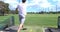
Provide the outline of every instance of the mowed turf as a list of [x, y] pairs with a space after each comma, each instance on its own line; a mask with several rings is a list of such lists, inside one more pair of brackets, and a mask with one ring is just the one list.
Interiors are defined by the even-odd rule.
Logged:
[[[60, 17], [60, 14], [27, 14], [25, 23], [24, 24], [28, 26], [57, 26], [58, 18], [59, 15]], [[15, 16], [15, 22], [17, 26], [19, 22], [19, 17], [16, 13], [14, 16]]]
[[[42, 32], [45, 26], [46, 27], [51, 27], [55, 28], [53, 27], [57, 28], [58, 23], [57, 25], [58, 21], [58, 16], [60, 16], [60, 14], [27, 14], [25, 23], [24, 24], [27, 29], [28, 26], [29, 27], [28, 30], [25, 30], [28, 32], [32, 29], [33, 32]], [[15, 16], [15, 24], [18, 25], [19, 25], [19, 18], [18, 14], [13, 15]], [[22, 32], [26, 32], [24, 31], [22, 30]], [[36, 28], [37, 25], [37, 30]], [[38, 29], [38, 27], [39, 27], [39, 28]], [[26, 27], [26, 26], [27, 26], [27, 27]]]
[[11, 18], [9, 17], [11, 16], [0, 16], [0, 28], [1, 30], [4, 26], [5, 28], [5, 25], [9, 23], [7, 19]]
[[5, 24], [8, 18], [9, 20], [10, 16], [10, 15], [6, 16], [0, 16], [0, 24]]
[[[22, 29], [21, 32], [43, 32], [43, 28], [46, 27], [57, 27], [58, 20], [58, 16], [60, 16], [60, 14], [27, 14], [25, 24], [24, 22], [24, 26], [28, 29], [23, 31]], [[13, 14], [15, 20], [15, 24], [16, 26], [19, 25], [19, 18], [18, 14]], [[0, 16], [0, 20], [1, 20], [5, 17], [6, 19], [6, 16]], [[8, 15], [11, 16], [12, 16], [12, 14]]]

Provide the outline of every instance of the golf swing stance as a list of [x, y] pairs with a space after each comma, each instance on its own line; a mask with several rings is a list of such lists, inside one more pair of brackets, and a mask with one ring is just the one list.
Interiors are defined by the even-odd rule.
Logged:
[[22, 3], [19, 3], [18, 7], [17, 5], [19, 16], [20, 24], [17, 32], [18, 32], [22, 31], [20, 30], [23, 29], [24, 21], [25, 21], [25, 17], [27, 13], [26, 12], [26, 3], [25, 5], [26, 0], [22, 0]]

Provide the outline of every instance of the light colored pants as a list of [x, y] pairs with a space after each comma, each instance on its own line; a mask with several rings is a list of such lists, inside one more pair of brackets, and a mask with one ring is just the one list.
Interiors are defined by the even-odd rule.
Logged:
[[20, 24], [24, 24], [25, 20], [25, 15], [19, 15]]

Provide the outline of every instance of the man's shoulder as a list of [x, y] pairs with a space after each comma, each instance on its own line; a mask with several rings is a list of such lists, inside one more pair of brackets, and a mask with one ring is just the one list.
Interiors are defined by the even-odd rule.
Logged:
[[17, 6], [20, 7], [18, 6], [22, 6], [22, 4], [18, 4]]

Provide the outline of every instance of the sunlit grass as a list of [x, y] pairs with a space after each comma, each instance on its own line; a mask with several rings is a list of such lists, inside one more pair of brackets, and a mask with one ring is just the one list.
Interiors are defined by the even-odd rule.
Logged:
[[[28, 28], [29, 29], [25, 31], [29, 32], [32, 28], [33, 32], [42, 32], [42, 28], [47, 27], [53, 27], [57, 28], [58, 16], [60, 16], [60, 14], [27, 14], [25, 24], [24, 22], [24, 26]], [[19, 25], [19, 18], [18, 14], [10, 14], [7, 16], [0, 16], [0, 22], [3, 21], [11, 16], [14, 16], [15, 24], [16, 26]], [[23, 29], [22, 32], [24, 32]], [[37, 29], [36, 27], [37, 25]]]

